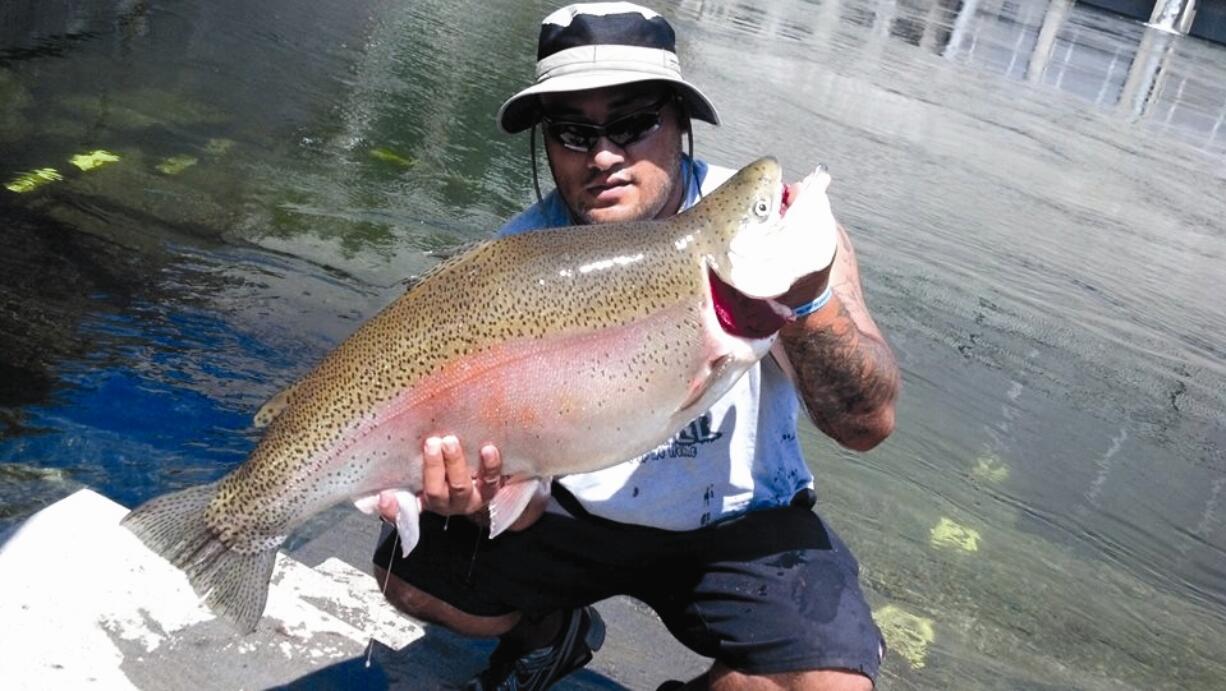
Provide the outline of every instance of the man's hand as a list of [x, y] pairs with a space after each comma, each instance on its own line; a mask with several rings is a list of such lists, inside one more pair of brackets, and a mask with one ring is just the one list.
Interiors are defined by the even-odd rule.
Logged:
[[809, 416], [820, 429], [845, 447], [861, 451], [871, 449], [890, 435], [894, 428], [895, 407], [900, 385], [900, 374], [892, 351], [869, 313], [863, 297], [855, 251], [845, 229], [837, 225], [838, 245], [831, 268], [800, 280], [781, 302], [794, 307], [811, 298], [797, 294], [810, 280], [831, 284], [833, 297], [823, 308], [780, 329], [780, 342], [786, 355], [787, 366], [802, 395]]
[[[422, 510], [446, 516], [465, 515], [479, 521], [486, 519], [483, 510], [508, 479], [502, 473], [502, 458], [494, 444], [485, 444], [479, 451], [480, 465], [476, 475], [470, 472], [463, 447], [454, 435], [431, 437], [424, 441], [422, 455], [423, 489], [419, 496]], [[516, 522], [509, 529], [522, 530], [535, 521], [543, 512], [548, 494], [532, 502]], [[386, 490], [380, 493], [378, 507], [380, 515], [386, 520], [394, 521], [398, 511], [394, 490]]]
[[794, 309], [803, 306], [816, 299], [826, 288], [829, 282], [830, 267], [821, 271], [810, 274], [799, 279], [788, 292], [776, 299], [778, 302]]
[[479, 452], [480, 462], [478, 471], [475, 475], [470, 471], [464, 451], [456, 437], [449, 435], [441, 438], [431, 437], [426, 439], [423, 446], [423, 488], [421, 496], [423, 509], [442, 515], [471, 514], [483, 508], [502, 485], [501, 458], [497, 449], [491, 444], [484, 445]]

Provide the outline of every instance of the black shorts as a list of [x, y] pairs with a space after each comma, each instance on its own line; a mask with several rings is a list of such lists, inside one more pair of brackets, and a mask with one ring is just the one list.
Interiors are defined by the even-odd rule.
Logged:
[[[527, 530], [488, 540], [484, 529], [459, 517], [448, 521], [430, 512], [422, 514], [422, 539], [408, 558], [401, 558], [397, 547], [391, 569], [398, 577], [465, 612], [480, 616], [495, 616], [519, 610], [530, 618], [591, 604], [615, 595], [629, 595], [654, 608], [670, 632], [687, 647], [743, 673], [764, 674], [831, 668], [849, 669], [876, 679], [884, 644], [858, 583], [858, 564], [839, 538], [808, 508], [797, 506], [753, 512], [693, 531], [670, 531], [618, 523], [587, 515], [575, 517], [548, 513]], [[374, 561], [385, 569], [394, 549], [391, 535], [377, 549]]]

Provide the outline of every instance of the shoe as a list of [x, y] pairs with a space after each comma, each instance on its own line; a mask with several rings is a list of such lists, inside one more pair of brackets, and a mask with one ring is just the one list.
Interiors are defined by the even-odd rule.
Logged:
[[592, 607], [585, 607], [567, 612], [558, 636], [551, 645], [530, 651], [514, 650], [505, 642], [500, 643], [491, 656], [489, 668], [477, 675], [464, 686], [465, 691], [543, 691], [564, 677], [586, 665], [603, 644], [605, 636], [605, 624], [597, 611]]

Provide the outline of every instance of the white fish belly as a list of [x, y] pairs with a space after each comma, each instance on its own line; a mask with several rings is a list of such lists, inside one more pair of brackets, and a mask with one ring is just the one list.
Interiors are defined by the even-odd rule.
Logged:
[[510, 343], [459, 361], [398, 397], [369, 422], [358, 428], [331, 465], [335, 472], [318, 480], [321, 503], [359, 496], [390, 487], [420, 490], [420, 450], [425, 437], [455, 433], [467, 450], [470, 463], [477, 463], [477, 448], [493, 442], [501, 449], [506, 474], [545, 476], [590, 471], [624, 461], [659, 445], [702, 410], [693, 410], [694, 397], [706, 387], [705, 404], [724, 391], [759, 357], [756, 353], [733, 353], [712, 381], [709, 362], [729, 354], [727, 339], [711, 333], [707, 305], [676, 305], [632, 324], [579, 336]]

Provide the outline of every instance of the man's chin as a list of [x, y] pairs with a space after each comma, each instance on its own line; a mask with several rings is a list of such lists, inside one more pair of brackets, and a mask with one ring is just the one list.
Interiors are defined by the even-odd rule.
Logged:
[[620, 223], [644, 220], [644, 213], [640, 205], [632, 203], [628, 200], [619, 203], [586, 208], [581, 215], [584, 221], [591, 224], [606, 223]]

